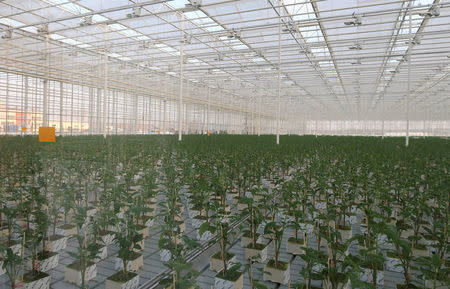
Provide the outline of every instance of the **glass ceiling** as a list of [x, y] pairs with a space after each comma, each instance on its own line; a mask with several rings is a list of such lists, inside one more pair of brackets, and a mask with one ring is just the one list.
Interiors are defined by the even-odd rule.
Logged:
[[[3, 70], [27, 73], [95, 86], [102, 86], [106, 80], [110, 89], [133, 90], [136, 86], [136, 93], [144, 93], [147, 86], [153, 95], [177, 99], [176, 87], [180, 77], [180, 54], [183, 54], [183, 78], [189, 86], [199, 88], [194, 102], [205, 103], [209, 87], [217, 101], [230, 108], [257, 101], [264, 103], [264, 114], [276, 115], [278, 96], [278, 67], [280, 71], [280, 99], [283, 117], [294, 119], [299, 116], [311, 119], [401, 119], [405, 117], [406, 105], [411, 109], [411, 118], [419, 118], [431, 110], [436, 118], [449, 119], [450, 101], [448, 97], [450, 62], [450, 2], [437, 0], [392, 1], [382, 0], [240, 0], [167, 1], [123, 0], [6, 0], [0, 2], [1, 53], [0, 66]], [[174, 86], [173, 92], [165, 88], [169, 84]], [[411, 91], [408, 95], [408, 82]]]

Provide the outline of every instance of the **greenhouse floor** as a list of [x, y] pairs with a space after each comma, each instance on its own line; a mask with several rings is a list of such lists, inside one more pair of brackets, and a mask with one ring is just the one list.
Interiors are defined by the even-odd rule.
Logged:
[[[140, 288], [148, 288], [143, 285], [149, 285], [162, 273], [168, 269], [160, 259], [160, 250], [157, 245], [159, 238], [159, 223], [157, 219], [150, 230], [150, 237], [145, 240], [145, 248], [143, 252], [144, 264], [139, 271], [140, 281]], [[59, 265], [54, 269], [49, 272], [51, 276], [51, 288], [56, 289], [70, 289], [80, 288], [75, 285], [69, 283], [64, 280], [65, 266], [72, 262], [72, 258], [68, 255], [67, 251], [75, 251], [76, 242], [73, 238], [68, 241], [67, 248], [60, 253], [60, 258]], [[108, 246], [108, 257], [97, 264], [97, 277], [89, 282], [89, 288], [94, 288], [101, 289], [105, 288], [105, 279], [117, 271], [114, 267], [114, 263], [118, 252], [118, 247], [114, 244]], [[197, 285], [203, 289], [209, 289], [213, 288], [214, 282], [214, 277], [217, 273], [209, 270], [209, 256], [199, 255], [194, 261], [194, 268], [201, 272], [197, 279]], [[294, 256], [286, 252], [286, 240], [293, 235], [293, 231], [289, 229], [284, 232], [283, 244], [281, 248], [280, 260], [285, 261], [292, 260], [291, 265], [291, 278], [292, 284], [299, 283], [301, 277], [300, 273], [304, 264], [303, 260], [298, 256]], [[395, 284], [402, 283], [404, 275], [394, 272], [384, 271], [384, 286], [378, 288], [396, 288]], [[246, 264], [243, 247], [241, 247], [239, 234], [230, 251], [237, 256], [237, 261], [242, 264]], [[191, 226], [186, 208], [184, 212], [187, 236], [196, 239], [196, 231]], [[254, 263], [253, 273], [255, 280], [262, 281], [262, 270], [263, 264], [258, 263]], [[0, 277], [0, 289], [10, 288], [9, 281], [5, 274]], [[269, 282], [262, 282], [269, 288], [288, 288], [288, 286]], [[247, 271], [244, 276], [244, 288], [250, 288], [250, 283]], [[352, 245], [348, 252], [355, 254], [357, 251], [356, 246]], [[310, 240], [309, 247], [317, 247], [317, 242], [314, 240]], [[269, 247], [268, 256], [273, 256], [273, 247], [271, 243]], [[352, 229], [354, 233], [359, 232], [359, 225], [353, 225]], [[315, 284], [313, 280], [312, 285], [318, 286], [322, 286], [321, 282]], [[209, 241], [203, 241], [201, 245], [205, 245]], [[271, 242], [265, 238], [266, 244]], [[236, 208], [232, 208], [233, 212], [236, 212]], [[160, 194], [159, 199], [163, 198]]]
[[[146, 240], [144, 252], [144, 265], [139, 271], [140, 281], [141, 287], [167, 269], [160, 260], [158, 245], [159, 235], [157, 229], [150, 230], [150, 237]], [[65, 266], [71, 263], [72, 259], [67, 253], [67, 251], [75, 251], [75, 240], [71, 239], [68, 243], [67, 249], [60, 253], [60, 258], [59, 265], [50, 272], [51, 278], [51, 288], [56, 289], [74, 289], [79, 287], [64, 281], [64, 274]], [[114, 263], [118, 248], [114, 245], [108, 246], [108, 258], [102, 261], [97, 264], [97, 277], [89, 282], [89, 288], [96, 288], [101, 289], [105, 288], [104, 280], [115, 272]], [[209, 262], [204, 259], [198, 262], [195, 266], [197, 268], [203, 268], [200, 275], [197, 279], [197, 285], [204, 289], [210, 289], [213, 285], [215, 272], [209, 270]], [[293, 259], [291, 266], [291, 274], [293, 284], [299, 281], [301, 270], [304, 264], [300, 257], [294, 257], [290, 254], [286, 253], [285, 246], [282, 246], [281, 260], [287, 261]], [[402, 282], [403, 278], [402, 274], [394, 272], [385, 271], [385, 283], [383, 288], [396, 288], [395, 284]], [[244, 252], [238, 240], [229, 252], [236, 254], [238, 262], [245, 264]], [[263, 268], [263, 264], [255, 263], [253, 272], [255, 279], [262, 280], [262, 273], [256, 268]], [[10, 288], [9, 281], [5, 274], [0, 277], [0, 289]], [[288, 286], [275, 284], [270, 282], [264, 284], [270, 288], [288, 288]], [[244, 288], [250, 288], [250, 282], [247, 274], [244, 275]], [[191, 232], [190, 236], [195, 234], [188, 224], [186, 230]], [[269, 257], [272, 253], [272, 246], [269, 246]], [[310, 246], [317, 246], [317, 242], [313, 241]], [[355, 253], [356, 249], [351, 247], [351, 252]], [[290, 235], [292, 232], [287, 231], [285, 235]], [[353, 230], [358, 230], [355, 225]], [[322, 285], [313, 283], [313, 285]]]

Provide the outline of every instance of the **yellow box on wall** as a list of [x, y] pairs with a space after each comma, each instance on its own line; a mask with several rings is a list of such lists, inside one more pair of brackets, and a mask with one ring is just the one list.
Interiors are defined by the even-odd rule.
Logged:
[[56, 142], [55, 133], [55, 127], [39, 127], [39, 142]]

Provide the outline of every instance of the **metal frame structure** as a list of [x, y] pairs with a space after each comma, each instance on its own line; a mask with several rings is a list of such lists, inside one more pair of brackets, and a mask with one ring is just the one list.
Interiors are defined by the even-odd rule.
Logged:
[[[60, 134], [97, 133], [178, 133], [180, 141], [183, 133], [205, 133], [209, 131], [222, 131], [230, 133], [276, 134], [278, 143], [280, 134], [294, 133], [333, 134], [406, 135], [448, 135], [450, 131], [450, 100], [448, 96], [450, 63], [450, 1], [441, 0], [240, 0], [120, 0], [116, 1], [94, 0], [6, 0], [0, 2], [0, 118], [3, 133], [35, 133], [31, 123], [56, 126]], [[18, 122], [26, 129], [19, 131]]]

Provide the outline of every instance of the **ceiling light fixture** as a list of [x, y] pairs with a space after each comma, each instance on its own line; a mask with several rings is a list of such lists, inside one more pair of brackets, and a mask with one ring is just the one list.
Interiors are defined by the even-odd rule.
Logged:
[[185, 4], [185, 8], [182, 9], [183, 12], [189, 12], [199, 10], [200, 6], [201, 8], [202, 1], [200, 0], [189, 0], [189, 3]]
[[241, 37], [241, 29], [233, 28], [229, 33], [227, 36], [227, 38], [232, 39], [240, 39]]
[[12, 37], [12, 30], [7, 30], [2, 34], [1, 38], [4, 39], [11, 39]]
[[289, 22], [285, 24], [285, 28], [284, 28], [281, 30], [285, 33], [293, 33], [297, 32], [296, 26], [294, 22], [293, 21], [289, 21]]
[[358, 26], [362, 24], [362, 19], [361, 15], [360, 15], [355, 12], [353, 12], [352, 17], [353, 18], [349, 21], [344, 22], [345, 25], [350, 26]]
[[223, 61], [224, 57], [223, 58], [223, 54], [219, 54], [213, 59], [216, 61]]
[[49, 28], [48, 24], [43, 24], [41, 25], [37, 28], [37, 32], [40, 34], [48, 34], [49, 32]]
[[350, 63], [353, 65], [358, 65], [362, 64], [360, 59], [356, 59], [356, 60]]
[[92, 15], [90, 16], [86, 16], [81, 19], [79, 26], [83, 27], [86, 26], [92, 25], [94, 24], [93, 20], [93, 16]]
[[181, 41], [185, 44], [191, 44], [192, 40], [192, 34], [184, 34], [182, 39]]
[[434, 5], [425, 13], [419, 13], [420, 16], [425, 17], [425, 16], [432, 17], [436, 17], [440, 16], [440, 7], [438, 5]]
[[354, 45], [350, 46], [349, 49], [352, 50], [361, 50], [363, 49], [361, 44], [359, 42], [355, 42]]
[[132, 12], [133, 13], [127, 14], [127, 18], [137, 18], [141, 16], [141, 7], [133, 7]]
[[148, 41], [142, 41], [139, 47], [141, 49], [149, 49], [150, 45]]

